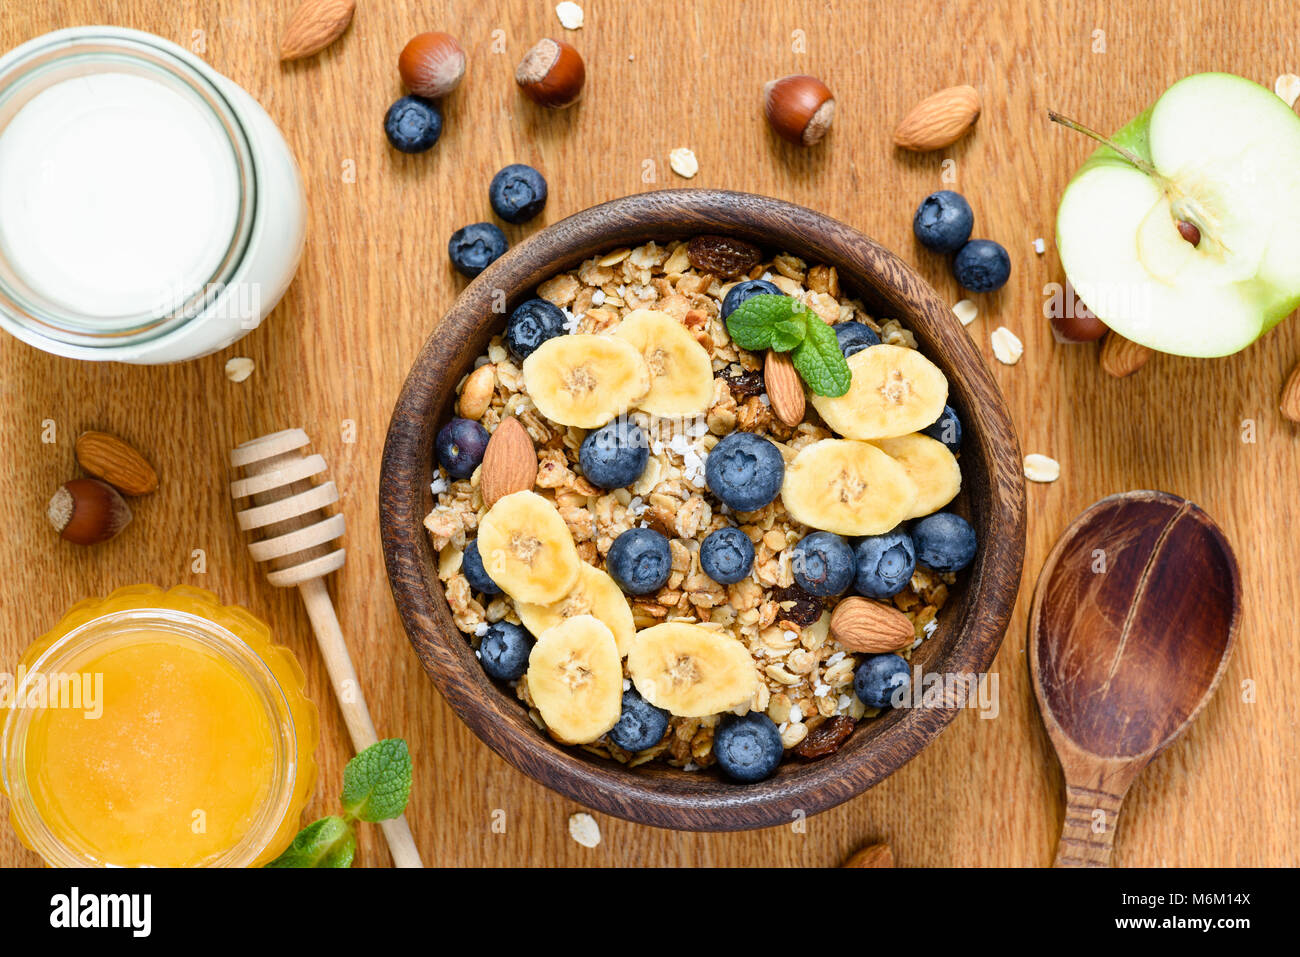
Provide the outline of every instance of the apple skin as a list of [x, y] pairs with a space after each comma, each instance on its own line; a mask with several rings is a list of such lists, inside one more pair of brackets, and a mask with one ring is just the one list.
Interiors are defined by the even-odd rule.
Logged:
[[[1239, 294], [1249, 305], [1243, 309], [1250, 317], [1239, 317], [1238, 327], [1230, 337], [1202, 341], [1127, 323], [1122, 317], [1105, 314], [1089, 301], [1089, 305], [1105, 323], [1127, 337], [1157, 350], [1185, 356], [1208, 357], [1228, 355], [1244, 349], [1300, 306], [1300, 277], [1282, 283], [1267, 284], [1248, 276], [1246, 281], [1238, 282]], [[1183, 85], [1209, 82], [1230, 90], [1230, 84], [1239, 84], [1242, 98], [1256, 98], [1260, 92], [1274, 98], [1280, 109], [1275, 122], [1285, 125], [1284, 113], [1289, 113], [1296, 129], [1285, 131], [1289, 141], [1300, 141], [1300, 119], [1271, 91], [1243, 78], [1224, 73], [1195, 74], [1177, 82], [1155, 102], [1110, 138], [1117, 145], [1130, 151], [1152, 166], [1160, 168], [1151, 146], [1151, 128], [1153, 116], [1164, 98]], [[1067, 202], [1071, 190], [1091, 172], [1111, 167], [1135, 172], [1135, 167], [1111, 147], [1102, 145], [1093, 152], [1075, 174], [1062, 197], [1057, 220], [1057, 246], [1070, 281], [1078, 288], [1094, 285], [1085, 271], [1074, 267], [1081, 258], [1065, 221]], [[1173, 330], [1186, 319], [1187, 311], [1171, 310], [1177, 313], [1162, 320], [1165, 326]], [[1289, 229], [1300, 230], [1300, 220], [1289, 225]], [[1292, 206], [1300, 204], [1300, 196], [1296, 196]], [[1259, 109], [1259, 104], [1253, 101], [1252, 108]], [[1265, 223], [1264, 228], [1271, 229], [1273, 224]]]

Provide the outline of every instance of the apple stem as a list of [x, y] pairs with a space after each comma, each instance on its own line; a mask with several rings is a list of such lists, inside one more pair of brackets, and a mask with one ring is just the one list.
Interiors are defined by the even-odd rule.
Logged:
[[1151, 164], [1132, 151], [1119, 145], [1109, 138], [1082, 124], [1053, 110], [1049, 110], [1048, 115], [1052, 121], [1091, 138], [1113, 150], [1144, 173], [1163, 183], [1168, 181]]

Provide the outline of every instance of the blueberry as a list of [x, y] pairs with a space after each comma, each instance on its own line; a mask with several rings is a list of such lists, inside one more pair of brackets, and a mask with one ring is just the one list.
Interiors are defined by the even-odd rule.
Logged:
[[864, 323], [854, 320], [840, 323], [833, 326], [840, 350], [846, 358], [871, 346], [880, 344], [881, 340], [878, 334]]
[[435, 453], [439, 463], [453, 479], [468, 479], [481, 462], [489, 440], [489, 435], [485, 428], [477, 422], [462, 418], [453, 418], [440, 429], [435, 440]]
[[619, 747], [630, 752], [639, 752], [658, 744], [663, 738], [669, 724], [669, 712], [651, 705], [634, 688], [623, 692], [620, 718], [609, 733], [610, 740]]
[[521, 303], [512, 312], [507, 322], [505, 333], [506, 345], [513, 356], [521, 361], [547, 340], [565, 334], [565, 316], [561, 309], [548, 301], [540, 298], [534, 298]]
[[976, 239], [966, 243], [957, 254], [953, 263], [954, 275], [960, 285], [969, 290], [977, 293], [990, 292], [1002, 287], [1009, 278], [1011, 267], [1009, 256], [1001, 245], [991, 240]]
[[479, 646], [479, 660], [484, 670], [492, 677], [502, 680], [512, 680], [522, 677], [527, 670], [533, 639], [523, 627], [503, 620], [490, 625]]
[[635, 595], [644, 595], [658, 591], [667, 581], [671, 572], [671, 553], [668, 541], [661, 533], [648, 528], [635, 527], [622, 532], [614, 541], [607, 555], [607, 570], [624, 592]]
[[469, 279], [475, 277], [507, 251], [508, 243], [502, 231], [493, 224], [484, 222], [470, 224], [453, 233], [448, 244], [448, 253], [454, 267]]
[[879, 708], [891, 707], [896, 689], [906, 689], [910, 684], [909, 666], [903, 658], [896, 654], [880, 654], [869, 657], [858, 666], [854, 678], [854, 690], [859, 700], [870, 707]]
[[700, 547], [700, 564], [705, 574], [720, 584], [734, 584], [747, 577], [750, 573], [755, 555], [753, 543], [745, 533], [732, 525], [714, 530], [703, 541]]
[[649, 454], [649, 441], [643, 430], [633, 422], [620, 418], [588, 433], [580, 445], [579, 461], [584, 477], [593, 484], [604, 489], [626, 488], [636, 482], [645, 469]]
[[770, 777], [776, 770], [784, 753], [780, 732], [771, 719], [764, 712], [750, 712], [742, 716], [728, 715], [721, 720], [714, 734], [713, 753], [720, 769], [729, 777], [738, 782], [751, 783]]
[[955, 572], [967, 567], [974, 557], [977, 549], [976, 533], [966, 520], [951, 512], [940, 512], [921, 519], [912, 526], [911, 535], [915, 545], [917, 559], [920, 564], [935, 571], [944, 572]]
[[477, 540], [472, 540], [467, 543], [462, 555], [461, 571], [473, 591], [488, 595], [496, 595], [502, 593], [500, 589], [487, 573], [478, 549]]
[[964, 197], [954, 191], [944, 190], [928, 195], [918, 207], [913, 220], [913, 232], [924, 247], [940, 253], [952, 253], [961, 248], [970, 237], [974, 219], [971, 207]]
[[534, 218], [543, 208], [547, 200], [548, 190], [546, 181], [536, 169], [524, 164], [512, 164], [503, 168], [493, 177], [489, 189], [490, 204], [497, 215], [507, 223], [520, 224]]
[[735, 284], [725, 295], [721, 308], [721, 316], [724, 320], [746, 300], [756, 295], [763, 294], [783, 295], [782, 291], [774, 284], [768, 281], [761, 280], [745, 280]]
[[923, 433], [941, 442], [954, 454], [960, 450], [962, 435], [962, 425], [953, 407], [946, 405], [943, 412], [936, 421], [924, 429]]
[[860, 538], [855, 544], [856, 575], [854, 583], [855, 591], [866, 597], [881, 599], [890, 598], [902, 591], [908, 584], [915, 570], [916, 556], [912, 538], [900, 527], [884, 534]]
[[723, 503], [735, 511], [748, 512], [761, 508], [774, 500], [781, 488], [785, 467], [781, 454], [774, 442], [753, 433], [735, 432], [723, 438], [707, 456], [705, 474], [707, 486]]
[[808, 534], [793, 547], [791, 565], [795, 582], [810, 594], [821, 597], [842, 594], [854, 580], [856, 569], [853, 550], [843, 538], [833, 533], [821, 531]]
[[440, 137], [443, 126], [442, 115], [436, 103], [420, 96], [406, 95], [394, 102], [385, 115], [384, 126], [385, 133], [391, 145], [399, 151], [410, 154], [423, 152], [431, 148]]

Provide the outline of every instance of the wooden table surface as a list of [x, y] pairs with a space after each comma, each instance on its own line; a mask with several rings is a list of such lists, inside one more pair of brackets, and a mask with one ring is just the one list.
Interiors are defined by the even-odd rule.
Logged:
[[[902, 865], [1047, 865], [1062, 819], [1062, 782], [1034, 706], [1024, 655], [1026, 614], [1034, 579], [1052, 543], [1074, 515], [1100, 496], [1132, 488], [1160, 488], [1192, 498], [1220, 522], [1240, 557], [1246, 607], [1236, 653], [1218, 694], [1188, 734], [1138, 779], [1118, 828], [1117, 865], [1293, 865], [1300, 862], [1300, 699], [1287, 689], [1300, 668], [1297, 646], [1300, 432], [1275, 411], [1281, 381], [1300, 356], [1300, 325], [1289, 321], [1243, 354], [1219, 361], [1158, 357], [1132, 379], [1112, 381], [1097, 368], [1096, 346], [1057, 346], [1044, 317], [1045, 285], [1064, 279], [1052, 243], [1055, 201], [1091, 145], [1045, 120], [1049, 106], [1116, 130], [1183, 74], [1219, 68], [1272, 85], [1277, 74], [1300, 69], [1289, 3], [1214, 2], [1120, 4], [1015, 0], [931, 3], [731, 2], [656, 4], [585, 0], [586, 27], [564, 34], [548, 0], [404, 3], [361, 0], [349, 33], [317, 58], [285, 67], [277, 63], [278, 34], [296, 0], [13, 0], [0, 12], [0, 50], [55, 28], [102, 21], [154, 32], [192, 49], [259, 99], [283, 129], [304, 173], [310, 212], [305, 258], [288, 295], [262, 327], [222, 354], [172, 367], [77, 364], [0, 337], [0, 484], [8, 526], [0, 541], [0, 667], [12, 669], [20, 651], [76, 600], [135, 582], [200, 585], [268, 620], [304, 663], [323, 716], [322, 781], [304, 820], [333, 811], [349, 744], [296, 593], [272, 589], [253, 567], [230, 513], [225, 455], [234, 444], [272, 430], [302, 425], [330, 464], [348, 522], [348, 564], [331, 586], [380, 733], [409, 740], [417, 774], [408, 817], [427, 863], [450, 865], [835, 865], [864, 840], [888, 840]], [[950, 184], [973, 202], [977, 235], [998, 239], [1012, 253], [1012, 281], [998, 294], [976, 297], [982, 314], [970, 328], [1008, 400], [1024, 449], [1060, 459], [1061, 480], [1030, 487], [1026, 578], [998, 661], [1000, 713], [989, 721], [968, 710], [927, 750], [868, 794], [796, 827], [726, 835], [675, 834], [598, 816], [604, 841], [590, 850], [569, 839], [566, 819], [579, 808], [514, 771], [464, 728], [420, 669], [390, 600], [377, 533], [377, 473], [389, 412], [411, 360], [463, 284], [447, 263], [446, 237], [463, 223], [490, 218], [486, 184], [501, 165], [527, 161], [548, 176], [551, 200], [539, 223], [506, 229], [512, 239], [609, 197], [686, 183], [668, 169], [668, 151], [685, 144], [700, 157], [694, 186], [745, 189], [807, 204], [858, 227], [912, 261], [950, 302], [962, 297], [941, 259], [918, 248], [909, 231], [913, 208], [926, 193]], [[43, 517], [46, 499], [75, 469], [72, 440], [88, 427], [117, 432], [147, 452], [163, 474], [160, 492], [139, 504], [133, 526], [109, 545], [85, 550], [58, 540]], [[387, 147], [380, 121], [399, 91], [395, 58], [409, 36], [431, 28], [455, 33], [470, 55], [467, 79], [448, 104], [445, 135], [430, 154], [407, 158]], [[836, 125], [822, 146], [802, 152], [774, 140], [759, 115], [762, 82], [793, 71], [819, 74], [837, 94]], [[891, 147], [891, 127], [914, 101], [942, 86], [968, 82], [980, 89], [985, 109], [973, 134], [943, 154], [902, 156]], [[585, 102], [559, 115], [534, 108], [515, 91], [512, 69], [526, 48], [543, 35], [564, 36], [584, 53], [589, 73]], [[1024, 339], [1025, 357], [1013, 368], [993, 361], [988, 334], [1002, 323]], [[7, 827], [0, 834], [0, 865], [37, 865]], [[253, 357], [257, 371], [241, 385], [226, 380], [222, 366], [234, 354]], [[390, 863], [375, 828], [362, 835], [358, 864]], [[206, 552], [206, 571], [193, 572], [193, 550]], [[940, 181], [947, 156], [956, 184]], [[41, 441], [51, 420], [57, 441]]]

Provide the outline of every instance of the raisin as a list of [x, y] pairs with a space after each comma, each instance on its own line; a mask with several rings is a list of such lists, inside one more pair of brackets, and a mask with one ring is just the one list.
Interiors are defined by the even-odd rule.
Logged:
[[762, 260], [761, 250], [752, 244], [728, 237], [713, 235], [693, 237], [688, 243], [687, 252], [690, 263], [698, 270], [725, 278], [732, 278], [749, 271]]
[[[773, 589], [770, 593], [771, 599], [779, 604], [778, 617], [805, 627], [811, 625], [819, 619], [823, 610], [822, 599], [810, 594], [795, 583], [783, 588]], [[792, 603], [788, 610], [784, 604], [788, 602]]]
[[800, 757], [811, 760], [815, 760], [831, 754], [838, 750], [854, 731], [855, 723], [853, 719], [845, 715], [838, 715], [828, 720], [812, 731], [793, 750]]
[[743, 371], [738, 364], [733, 363], [719, 374], [727, 383], [734, 398], [739, 402], [747, 398], [762, 394], [765, 390], [765, 384], [762, 370]]

